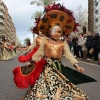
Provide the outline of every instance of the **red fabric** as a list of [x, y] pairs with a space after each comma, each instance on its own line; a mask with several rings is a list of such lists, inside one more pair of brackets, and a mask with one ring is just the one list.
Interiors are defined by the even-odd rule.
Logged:
[[30, 60], [31, 59], [33, 54], [38, 50], [39, 46], [36, 46], [31, 52], [26, 55], [22, 55], [18, 57], [18, 61], [24, 63]]
[[100, 60], [98, 60], [99, 66], [100, 64]]
[[16, 87], [21, 88], [21, 89], [28, 88], [31, 84], [31, 86], [34, 85], [34, 84], [39, 77], [41, 73], [43, 70], [44, 65], [46, 62], [43, 58], [38, 62], [37, 62], [35, 67], [31, 73], [27, 75], [23, 75], [21, 72], [21, 67], [19, 66], [15, 68], [14, 68], [13, 72], [14, 76], [14, 81], [16, 85]]
[[8, 46], [9, 49], [13, 49], [13, 47], [12, 46]]

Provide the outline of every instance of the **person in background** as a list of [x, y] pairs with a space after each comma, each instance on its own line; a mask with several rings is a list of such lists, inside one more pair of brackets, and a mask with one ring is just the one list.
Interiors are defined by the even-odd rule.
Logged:
[[83, 35], [82, 46], [83, 56], [83, 60], [87, 58], [87, 54], [86, 56], [87, 52], [87, 48], [85, 44], [86, 44], [86, 38], [87, 40], [86, 35], [86, 34]]
[[98, 62], [100, 66], [100, 35], [97, 43], [98, 57]]
[[78, 38], [75, 36], [73, 36], [72, 40], [72, 44], [74, 52], [74, 57], [76, 57], [76, 51], [77, 53], [76, 48], [76, 41], [78, 41]]
[[72, 48], [72, 42], [71, 38], [68, 38], [68, 44], [70, 48], [70, 52]]
[[92, 47], [91, 43], [92, 45], [93, 34], [92, 36], [91, 32], [87, 32], [87, 33], [86, 45], [87, 49], [87, 59], [88, 61], [91, 60], [91, 56], [90, 52], [89, 52]]
[[81, 57], [79, 55], [79, 49], [80, 49], [78, 44], [78, 40], [76, 40], [76, 46], [75, 44], [76, 48], [75, 46], [76, 50], [76, 58], [77, 58]]
[[30, 40], [27, 40], [26, 43], [26, 52], [29, 48], [29, 47], [31, 44]]
[[1, 41], [0, 43], [0, 60], [2, 60], [3, 54], [3, 45]]
[[86, 26], [83, 26], [83, 35], [86, 34]]
[[9, 51], [11, 51], [11, 50], [7, 45], [7, 40], [4, 35], [3, 37], [2, 37], [3, 49], [3, 55], [2, 60], [8, 60], [12, 58], [13, 58], [12, 53], [11, 55]]
[[79, 50], [80, 55], [79, 55], [82, 59], [83, 57], [82, 44], [83, 38], [82, 34], [79, 34], [78, 42]]
[[[40, 73], [42, 71], [38, 68], [36, 68], [34, 72], [34, 65], [33, 67], [34, 63], [32, 66], [30, 62], [31, 62], [32, 56], [36, 53], [39, 48], [41, 43], [42, 43], [43, 38], [47, 38], [41, 33], [43, 32], [39, 31], [37, 27], [35, 27], [32, 29], [33, 35], [34, 33], [37, 34], [37, 37], [35, 37], [32, 44], [31, 45], [29, 41], [28, 44], [29, 44], [27, 50], [25, 54], [18, 57], [18, 61], [23, 63], [27, 62], [28, 63], [24, 66], [17, 66], [17, 67], [13, 69], [14, 78], [14, 82], [18, 88], [23, 88], [21, 89], [28, 88], [28, 86], [33, 85], [34, 80], [35, 82], [36, 76], [36, 75]], [[41, 60], [41, 62], [40, 60], [41, 64], [45, 63]], [[36, 66], [37, 64], [35, 62]], [[35, 78], [34, 76], [35, 74]], [[19, 76], [19, 80], [18, 78]], [[28, 67], [29, 66], [31, 67]], [[42, 70], [42, 67], [41, 68]]]
[[44, 37], [44, 36], [40, 31], [38, 34], [37, 32], [37, 37], [35, 37], [32, 44], [28, 46], [26, 53], [24, 55], [20, 55], [18, 58], [18, 61], [24, 63], [29, 61], [34, 53], [38, 50], [39, 47], [42, 42], [42, 40]]
[[98, 33], [94, 33], [92, 41], [91, 45], [92, 43], [92, 48], [94, 49], [93, 56], [95, 61], [98, 61], [98, 51], [97, 47], [98, 43], [99, 35]]

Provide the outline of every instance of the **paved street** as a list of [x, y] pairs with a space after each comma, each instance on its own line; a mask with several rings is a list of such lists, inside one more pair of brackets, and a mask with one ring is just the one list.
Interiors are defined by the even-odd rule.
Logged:
[[20, 100], [21, 96], [23, 96], [26, 91], [26, 90], [19, 89], [17, 88], [16, 87], [13, 81], [13, 73], [12, 72], [13, 68], [19, 65], [25, 65], [22, 63], [20, 63], [17, 61], [17, 57], [14, 57], [14, 58], [8, 61], [0, 61], [0, 100]]
[[[19, 65], [23, 65], [25, 64], [20, 63], [17, 61], [17, 57], [14, 57], [14, 58], [8, 61], [0, 61], [0, 100], [20, 100], [20, 98], [24, 95], [27, 90], [27, 89], [24, 90], [16, 88], [15, 84], [13, 82], [13, 74], [12, 72], [13, 68]], [[100, 66], [93, 64], [80, 61], [79, 60], [79, 65], [84, 68], [85, 72], [83, 73], [94, 78], [99, 82], [96, 82], [88, 83], [77, 85], [77, 86], [83, 90], [89, 97], [90, 99], [88, 100], [100, 100]], [[65, 59], [66, 58], [61, 59], [63, 60], [63, 64], [68, 66], [72, 68], [74, 68], [73, 66], [68, 63]]]
[[[100, 100], [100, 66], [93, 64], [85, 62], [79, 61], [79, 65], [84, 68], [85, 72], [84, 70], [84, 74], [85, 74], [97, 80], [99, 82], [94, 82], [88, 83], [77, 85], [77, 87], [78, 87], [84, 91], [89, 97], [89, 100]], [[67, 63], [65, 59], [63, 59], [63, 64], [68, 66], [74, 69], [76, 69], [72, 66], [68, 63], [68, 61]]]

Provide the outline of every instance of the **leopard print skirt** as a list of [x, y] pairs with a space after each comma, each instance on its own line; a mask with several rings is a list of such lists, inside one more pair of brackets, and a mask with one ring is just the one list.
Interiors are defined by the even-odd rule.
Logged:
[[23, 99], [20, 100], [88, 100], [88, 96], [80, 89], [77, 87], [72, 83], [63, 75], [60, 73], [61, 72], [57, 70], [49, 64], [46, 64], [43, 71], [39, 77], [39, 78], [34, 85], [34, 86], [31, 87], [24, 96]]

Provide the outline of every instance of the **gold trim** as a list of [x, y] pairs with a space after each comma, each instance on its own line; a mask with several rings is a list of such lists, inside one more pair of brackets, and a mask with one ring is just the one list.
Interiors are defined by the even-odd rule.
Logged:
[[31, 74], [36, 68], [36, 66], [35, 66], [32, 72], [26, 75], [23, 75], [21, 71], [21, 66], [20, 69], [20, 74], [23, 76], [27, 76]]

